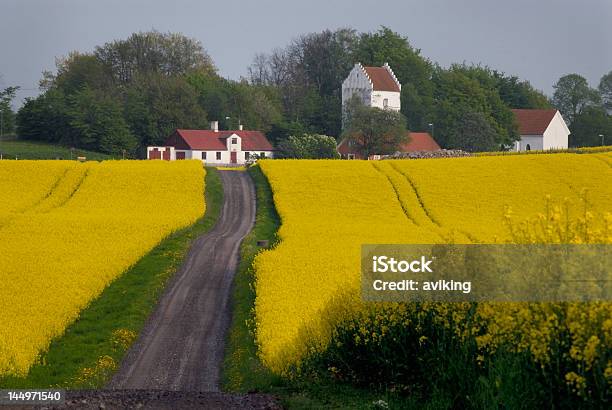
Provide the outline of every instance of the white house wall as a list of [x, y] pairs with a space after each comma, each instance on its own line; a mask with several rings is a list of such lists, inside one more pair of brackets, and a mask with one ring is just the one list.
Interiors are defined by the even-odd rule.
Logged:
[[519, 151], [526, 151], [529, 144], [531, 150], [543, 150], [543, 139], [542, 135], [522, 135], [518, 145]]
[[376, 107], [381, 109], [385, 108], [384, 104], [384, 100], [387, 99], [387, 109], [391, 109], [396, 111], [400, 111], [401, 106], [400, 99], [400, 92], [384, 91], [373, 91], [371, 97], [371, 106]]
[[568, 138], [570, 133], [568, 128], [559, 112], [557, 112], [548, 127], [544, 133], [543, 142], [543, 150], [556, 149], [568, 149]]
[[[188, 151], [190, 154], [189, 158], [186, 154], [186, 158], [193, 159], [198, 159], [202, 161], [205, 165], [236, 165], [231, 163], [231, 157], [230, 151], [210, 151], [206, 151], [206, 160], [202, 159], [202, 151], [198, 150], [194, 150], [192, 151]], [[264, 154], [266, 158], [272, 158], [274, 154], [270, 151], [236, 151], [237, 160], [236, 164], [241, 165], [245, 164], [246, 160], [246, 153], [248, 152], [252, 155], [259, 155]], [[221, 152], [221, 157], [218, 161], [216, 158], [216, 153]]]

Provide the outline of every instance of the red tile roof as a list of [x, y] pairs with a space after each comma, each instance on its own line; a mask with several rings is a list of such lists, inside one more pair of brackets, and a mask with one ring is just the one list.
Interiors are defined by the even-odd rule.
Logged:
[[[399, 150], [402, 152], [431, 151], [441, 150], [441, 148], [428, 132], [410, 132], [410, 140], [407, 142], [400, 145]], [[337, 150], [341, 155], [345, 156], [348, 154], [355, 154], [357, 159], [362, 157], [348, 144], [348, 140], [345, 138], [340, 143]]]
[[273, 147], [267, 139], [264, 134], [259, 131], [231, 130], [225, 130], [216, 132], [211, 130], [195, 130], [177, 129], [173, 134], [169, 136], [164, 145], [169, 146], [173, 146], [178, 149], [193, 150], [216, 151], [223, 151], [227, 150], [226, 139], [232, 135], [236, 134], [240, 137], [243, 151], [272, 151]]
[[543, 135], [558, 110], [552, 109], [512, 109], [519, 127], [519, 133], [522, 135]]
[[397, 83], [389, 71], [384, 67], [364, 67], [367, 74], [373, 84], [373, 89], [376, 91], [385, 91], [400, 92], [400, 89]]
[[409, 142], [405, 143], [400, 146], [400, 151], [404, 152], [427, 151], [435, 151], [441, 149], [437, 142], [435, 141], [429, 133], [425, 132], [410, 132], [410, 138]]

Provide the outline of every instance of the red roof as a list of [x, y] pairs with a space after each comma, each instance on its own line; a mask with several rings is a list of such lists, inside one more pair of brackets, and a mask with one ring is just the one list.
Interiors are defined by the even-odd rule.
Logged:
[[[400, 145], [399, 150], [401, 152], [432, 151], [436, 151], [442, 149], [433, 138], [426, 132], [410, 132], [409, 134], [410, 140], [407, 142]], [[337, 150], [341, 155], [345, 156], [348, 154], [355, 154], [357, 159], [361, 157], [348, 143], [348, 141], [345, 137], [340, 143]]]
[[541, 135], [545, 132], [558, 110], [552, 109], [512, 109], [519, 127], [519, 133], [522, 135]]
[[373, 84], [373, 89], [377, 91], [384, 91], [401, 92], [398, 84], [390, 72], [384, 67], [364, 67], [367, 74]]
[[410, 132], [410, 141], [401, 145], [400, 147], [400, 151], [405, 152], [428, 151], [436, 151], [442, 149], [438, 144], [432, 137], [429, 133], [425, 132]]
[[241, 139], [241, 147], [243, 151], [272, 151], [273, 147], [262, 132], [258, 131], [232, 130], [221, 130], [217, 132], [210, 130], [193, 130], [177, 129], [173, 134], [168, 137], [164, 144], [167, 146], [173, 146], [179, 149], [192, 150], [215, 151], [223, 151], [227, 150], [226, 139], [232, 135], [238, 135]]

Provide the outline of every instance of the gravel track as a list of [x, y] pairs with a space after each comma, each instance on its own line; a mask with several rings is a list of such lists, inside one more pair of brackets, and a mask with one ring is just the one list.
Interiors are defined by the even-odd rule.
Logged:
[[240, 243], [252, 228], [255, 216], [255, 189], [248, 173], [237, 171], [219, 171], [224, 191], [223, 205], [217, 222], [213, 228], [194, 242], [183, 265], [167, 286], [154, 312], [148, 320], [139, 338], [127, 354], [118, 370], [105, 391], [71, 392], [64, 408], [99, 408], [100, 403], [109, 408], [245, 408], [281, 408], [272, 396], [260, 394], [235, 395], [220, 392], [220, 374], [224, 353], [226, 336], [231, 320], [230, 299], [233, 279], [237, 268]]

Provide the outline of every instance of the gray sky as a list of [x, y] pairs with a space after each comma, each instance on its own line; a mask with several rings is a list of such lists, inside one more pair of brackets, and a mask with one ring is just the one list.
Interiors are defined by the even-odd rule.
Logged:
[[374, 0], [283, 0], [220, 1], [188, 0], [0, 0], [0, 87], [18, 85], [25, 89], [19, 93], [20, 99], [35, 94], [41, 71], [54, 68], [54, 57], [65, 55], [72, 50], [91, 51], [96, 46], [115, 39], [124, 38], [136, 31], [156, 30], [179, 32], [200, 40], [215, 62], [222, 76], [234, 79], [244, 76], [255, 54], [286, 45], [292, 38], [303, 33], [350, 26], [360, 31], [372, 31], [384, 25], [408, 37], [413, 46], [421, 49], [423, 55], [445, 66], [453, 62], [479, 62], [528, 80], [537, 88], [550, 95], [555, 81], [563, 74], [576, 72], [586, 77], [592, 86], [596, 86], [601, 76], [612, 69], [612, 0]]

